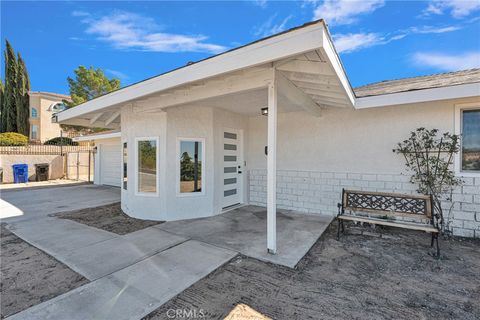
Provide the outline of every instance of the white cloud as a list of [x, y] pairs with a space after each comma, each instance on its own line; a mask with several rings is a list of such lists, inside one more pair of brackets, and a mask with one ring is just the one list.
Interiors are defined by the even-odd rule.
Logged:
[[81, 21], [88, 25], [85, 33], [97, 36], [97, 39], [104, 41], [119, 49], [124, 49], [148, 51], [163, 52], [201, 52], [218, 53], [227, 49], [223, 46], [205, 42], [209, 38], [202, 35], [186, 35], [161, 32], [162, 27], [157, 24], [152, 18], [128, 12], [114, 12], [112, 14], [98, 18], [88, 16]]
[[90, 14], [89, 13], [85, 11], [76, 10], [71, 13], [73, 15], [71, 16], [78, 17], [83, 17], [90, 16]]
[[254, 34], [256, 36], [264, 37], [269, 36], [273, 34], [279, 33], [285, 30], [286, 29], [286, 25], [288, 21], [294, 16], [290, 15], [285, 18], [279, 23], [275, 24], [274, 21], [276, 19], [277, 15], [276, 13], [275, 15], [271, 16], [267, 21], [255, 29]]
[[480, 9], [480, 1], [476, 0], [430, 0], [430, 1], [427, 7], [423, 12], [423, 16], [435, 15], [439, 15], [443, 14], [448, 11], [455, 18], [463, 18]]
[[407, 29], [400, 30], [397, 32], [400, 34], [391, 38], [399, 37], [401, 38], [414, 34], [439, 34], [457, 31], [462, 29], [464, 27], [458, 25], [454, 26], [432, 26], [424, 25], [426, 26], [412, 27], [411, 27]]
[[410, 29], [412, 33], [425, 34], [437, 34], [451, 32], [456, 31], [462, 29], [462, 27], [458, 26], [435, 27], [433, 26], [423, 26], [421, 27], [413, 27]]
[[130, 77], [124, 73], [119, 71], [110, 69], [106, 69], [105, 71], [109, 74], [110, 74], [119, 79], [124, 81], [129, 79]]
[[253, 4], [258, 6], [262, 8], [266, 8], [267, 4], [267, 0], [252, 0], [252, 2]]
[[463, 27], [457, 26], [423, 26], [419, 27], [411, 27], [407, 29], [400, 30], [392, 34], [367, 33], [334, 34], [332, 37], [338, 53], [348, 53], [356, 51], [378, 45], [382, 45], [405, 38], [414, 34], [438, 34], [460, 30]]
[[398, 31], [392, 34], [383, 34], [371, 32], [369, 33], [359, 33], [335, 34], [332, 36], [335, 47], [339, 53], [348, 53], [375, 46], [389, 43], [393, 41], [399, 40], [414, 34], [437, 34], [456, 31], [462, 28], [459, 26], [444, 26], [440, 27], [434, 26], [422, 26], [420, 27], [413, 27]]
[[371, 13], [384, 5], [384, 0], [366, 0], [362, 1], [342, 0], [334, 1], [336, 0], [326, 0], [314, 10], [314, 19], [324, 19], [328, 24], [333, 25], [349, 24], [355, 22], [359, 15]]
[[432, 67], [444, 71], [455, 71], [465, 69], [477, 68], [480, 67], [480, 52], [467, 52], [462, 54], [454, 55], [450, 55], [441, 53], [429, 52], [418, 52], [413, 55], [413, 62], [417, 65], [425, 67]]
[[333, 35], [333, 39], [336, 49], [338, 53], [348, 53], [362, 49], [385, 43], [386, 40], [380, 35], [376, 33], [358, 33], [354, 34], [350, 33], [351, 34], [337, 34]]

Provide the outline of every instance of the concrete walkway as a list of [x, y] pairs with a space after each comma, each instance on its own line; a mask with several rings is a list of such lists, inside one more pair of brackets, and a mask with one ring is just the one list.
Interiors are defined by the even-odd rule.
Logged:
[[267, 223], [266, 208], [255, 206], [245, 206], [230, 211], [221, 215], [205, 218], [187, 220], [171, 221], [160, 224], [153, 227], [188, 238], [193, 239], [231, 250], [265, 261], [283, 265], [293, 269], [323, 233], [334, 218], [329, 215], [310, 215], [298, 213], [294, 211], [279, 209], [277, 213], [277, 251], [276, 255], [268, 254], [266, 248], [267, 244], [266, 233]]
[[73, 320], [98, 319], [140, 319], [148, 314], [232, 258], [236, 253], [195, 241], [188, 241], [170, 249], [157, 254], [108, 276], [104, 277], [12, 316], [6, 319], [12, 320], [43, 319]]
[[152, 227], [147, 228], [125, 235], [119, 235], [72, 221], [67, 219], [60, 219], [48, 215], [57, 212], [98, 206], [118, 201], [120, 189], [87, 185], [81, 186], [2, 192], [2, 222], [7, 222], [7, 228], [24, 240], [52, 256], [91, 281], [90, 283], [9, 317], [11, 319], [140, 319], [235, 256], [236, 252], [199, 242]]
[[[332, 217], [306, 215], [280, 209], [277, 214], [278, 252], [275, 256], [266, 253], [266, 209], [261, 207], [247, 206], [236, 209], [224, 214], [208, 218], [168, 222], [125, 235], [119, 235], [72, 221], [49, 216], [56, 212], [97, 206], [118, 200], [119, 192], [113, 188], [84, 185], [80, 186], [19, 191], [2, 193], [4, 213], [8, 229], [24, 240], [54, 257], [91, 281], [90, 283], [9, 317], [11, 319], [139, 319], [151, 312], [235, 256], [239, 252], [256, 258], [290, 267], [294, 267], [320, 236], [331, 221]], [[15, 216], [13, 210], [21, 210], [21, 215]]]
[[137, 231], [123, 236], [88, 226], [66, 219], [60, 219], [53, 217], [49, 217], [32, 221], [22, 221], [8, 224], [7, 228], [19, 237], [57, 259], [88, 279], [92, 281], [113, 273], [155, 254], [186, 241], [187, 239], [152, 227]]

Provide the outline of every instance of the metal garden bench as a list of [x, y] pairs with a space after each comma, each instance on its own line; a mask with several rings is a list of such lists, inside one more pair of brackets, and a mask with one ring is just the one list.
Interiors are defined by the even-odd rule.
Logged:
[[338, 204], [338, 213], [337, 218], [338, 222], [337, 239], [340, 237], [340, 230], [344, 231], [344, 220], [403, 228], [407, 229], [423, 231], [431, 234], [431, 246], [436, 245], [437, 257], [440, 253], [438, 241], [439, 227], [437, 219], [433, 212], [433, 201], [432, 196], [420, 195], [410, 195], [391, 193], [360, 191], [347, 190], [342, 189], [342, 202]]

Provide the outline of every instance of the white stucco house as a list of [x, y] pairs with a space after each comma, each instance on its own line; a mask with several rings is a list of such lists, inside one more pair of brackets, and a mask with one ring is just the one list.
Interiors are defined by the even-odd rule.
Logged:
[[463, 140], [464, 153], [470, 147], [468, 156], [455, 159], [456, 173], [465, 178], [465, 185], [455, 190], [455, 199], [453, 230], [455, 234], [480, 238], [480, 156], [480, 80], [480, 70], [470, 70], [431, 76], [389, 81], [352, 89], [324, 21], [319, 20], [165, 73], [118, 90], [57, 114], [55, 120], [60, 123], [110, 128], [118, 131], [96, 137], [98, 182], [122, 187], [121, 208], [132, 217], [161, 220], [188, 219], [216, 215], [233, 206], [244, 204], [267, 205], [268, 249], [274, 252], [276, 248], [276, 207], [311, 213], [336, 214], [336, 205], [344, 188], [409, 193], [415, 192], [415, 186], [408, 182], [403, 160], [392, 152], [392, 148], [418, 127], [437, 128], [443, 131], [468, 134]]

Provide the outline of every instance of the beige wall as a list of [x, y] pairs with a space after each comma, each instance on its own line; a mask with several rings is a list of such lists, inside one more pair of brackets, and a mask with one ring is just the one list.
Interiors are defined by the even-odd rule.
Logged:
[[[419, 127], [434, 128], [455, 134], [455, 105], [469, 103], [480, 103], [480, 98], [432, 102], [419, 104], [355, 110], [351, 109], [326, 109], [322, 118], [315, 118], [303, 112], [278, 114], [277, 188], [277, 205], [281, 208], [289, 209], [316, 214], [320, 213], [336, 215], [342, 188], [358, 190], [406, 193], [416, 193], [417, 187], [409, 182], [410, 173], [406, 170], [403, 158], [391, 151], [397, 143], [409, 137], [411, 131]], [[454, 188], [451, 195], [454, 202], [446, 201], [442, 204], [448, 227], [455, 235], [480, 238], [480, 174], [462, 174], [463, 186]], [[248, 153], [247, 163], [249, 174], [249, 200], [251, 204], [266, 205], [266, 157], [263, 150], [267, 142], [267, 118], [260, 116], [249, 118]]]
[[[278, 115], [278, 135], [277, 168], [281, 170], [295, 170], [333, 172], [397, 173], [404, 171], [404, 163], [402, 158], [392, 152], [397, 143], [408, 137], [410, 132], [419, 127], [435, 128], [454, 133], [454, 104], [479, 101], [480, 99], [464, 99], [453, 101], [440, 101], [419, 104], [355, 110], [351, 109], [325, 109], [322, 117], [317, 118], [303, 112], [282, 113]], [[264, 147], [267, 143], [267, 117], [258, 116], [249, 119], [249, 145], [247, 162], [250, 169], [266, 169], [266, 157], [264, 153]]]
[[31, 108], [36, 108], [38, 113], [38, 118], [30, 118], [30, 125], [38, 125], [37, 140], [44, 141], [57, 137], [61, 136], [61, 129], [59, 124], [51, 123], [52, 111], [49, 110], [51, 105], [56, 102], [62, 102], [62, 98], [46, 95], [42, 95], [38, 93], [35, 93], [30, 95], [30, 116], [31, 114]]
[[49, 163], [49, 179], [59, 179], [63, 177], [64, 168], [64, 164], [63, 157], [59, 155], [6, 155], [2, 154], [0, 157], [0, 165], [3, 169], [3, 183], [13, 183], [13, 176], [12, 165], [17, 164], [28, 164], [29, 174], [29, 181], [35, 181], [35, 164], [44, 163]]

